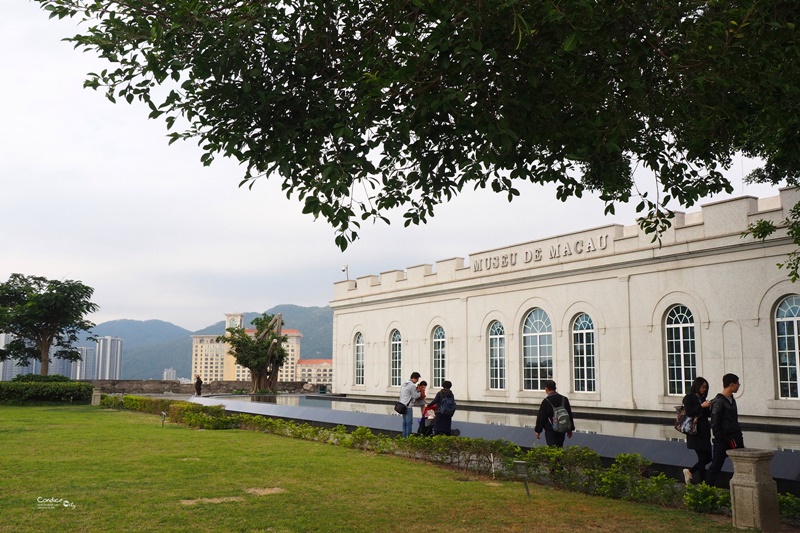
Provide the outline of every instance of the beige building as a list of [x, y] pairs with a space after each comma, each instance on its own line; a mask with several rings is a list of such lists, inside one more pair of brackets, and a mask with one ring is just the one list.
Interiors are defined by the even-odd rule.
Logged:
[[721, 388], [721, 375], [733, 371], [743, 381], [737, 399], [741, 416], [788, 422], [800, 416], [800, 289], [779, 266], [796, 247], [783, 229], [763, 242], [741, 235], [758, 218], [781, 224], [800, 197], [797, 189], [783, 189], [778, 196], [761, 199], [746, 197], [711, 203], [694, 213], [678, 213], [658, 245], [636, 225], [611, 225], [471, 254], [468, 260], [455, 258], [335, 283], [332, 303], [335, 377], [332, 391], [353, 396], [396, 398], [401, 384], [416, 370], [429, 382], [429, 396], [435, 394], [444, 379], [452, 381], [458, 399], [488, 405], [536, 405], [544, 397], [543, 383], [552, 377], [576, 409], [662, 414], [672, 412], [697, 375], [708, 379], [713, 397]]
[[297, 361], [296, 376], [294, 381], [299, 381], [306, 382], [310, 384], [320, 384], [331, 385], [333, 382], [333, 367], [331, 359], [302, 359]]
[[[217, 336], [225, 334], [221, 331], [219, 335], [192, 335], [192, 375], [199, 375], [204, 382], [219, 381], [240, 381], [247, 382], [251, 381], [250, 371], [236, 363], [235, 358], [229, 354], [230, 347], [226, 342], [217, 342]], [[278, 381], [293, 381], [296, 362], [299, 358], [302, 335], [298, 330], [290, 329], [283, 329], [281, 333], [287, 337], [283, 344], [287, 357], [279, 372]], [[235, 327], [243, 327], [243, 314], [225, 314], [226, 328]], [[255, 329], [244, 330], [251, 335], [255, 334]]]

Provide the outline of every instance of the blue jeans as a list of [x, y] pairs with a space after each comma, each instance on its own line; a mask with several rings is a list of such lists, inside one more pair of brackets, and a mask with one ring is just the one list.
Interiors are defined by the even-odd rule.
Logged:
[[413, 433], [413, 408], [409, 407], [406, 411], [404, 415], [402, 415], [403, 419], [402, 437], [407, 437]]

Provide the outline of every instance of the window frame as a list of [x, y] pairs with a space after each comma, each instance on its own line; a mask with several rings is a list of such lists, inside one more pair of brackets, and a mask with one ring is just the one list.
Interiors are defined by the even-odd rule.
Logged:
[[354, 339], [354, 385], [359, 386], [364, 386], [365, 382], [365, 371], [364, 348], [364, 341], [363, 334], [357, 332]]
[[[490, 323], [487, 336], [488, 342], [489, 380], [489, 390], [506, 390], [506, 346], [505, 329], [500, 321], [495, 320]], [[499, 327], [499, 331], [495, 328]]]
[[588, 313], [581, 312], [572, 321], [572, 355], [573, 377], [573, 391], [591, 393], [597, 392], [597, 370], [596, 331], [593, 320]]
[[446, 378], [446, 355], [447, 347], [445, 329], [441, 326], [437, 324], [432, 333], [432, 349], [433, 387], [441, 388]]
[[[795, 400], [800, 399], [800, 295], [793, 294], [784, 297], [778, 303], [773, 314], [775, 341], [775, 357], [778, 398], [784, 400]], [[782, 327], [793, 330], [781, 334]], [[792, 300], [791, 305], [784, 309], [784, 304]], [[782, 339], [786, 339], [785, 347], [782, 348]], [[782, 353], [786, 355], [782, 362]], [[786, 346], [793, 343], [793, 347]]]
[[553, 379], [554, 368], [553, 345], [553, 331], [552, 322], [547, 312], [537, 307], [532, 309], [526, 314], [522, 324], [522, 388], [526, 391], [539, 391], [544, 390], [544, 385], [546, 381]]
[[668, 309], [663, 322], [664, 328], [667, 396], [684, 396], [691, 388], [691, 384], [698, 374], [697, 369], [697, 333], [694, 319], [694, 315], [689, 307], [683, 304], [674, 304]]
[[390, 351], [389, 355], [390, 361], [389, 367], [390, 373], [390, 386], [398, 387], [402, 385], [402, 336], [398, 329], [393, 329], [390, 335]]

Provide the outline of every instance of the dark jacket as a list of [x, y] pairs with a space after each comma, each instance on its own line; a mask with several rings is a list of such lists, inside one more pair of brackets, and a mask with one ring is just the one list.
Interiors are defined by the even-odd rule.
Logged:
[[742, 432], [738, 420], [738, 410], [735, 399], [732, 396], [730, 400], [720, 393], [712, 400], [711, 419], [711, 427], [712, 433], [715, 439], [724, 439], [736, 436], [741, 436]]
[[452, 414], [448, 416], [440, 414], [438, 407], [441, 403], [444, 397], [454, 397], [452, 391], [447, 389], [441, 389], [436, 395], [433, 401], [429, 406], [436, 406], [437, 408], [436, 415], [434, 419], [434, 426], [433, 431], [435, 435], [451, 435]]
[[696, 435], [686, 435], [687, 449], [711, 451], [711, 428], [709, 420], [711, 413], [711, 408], [703, 408], [701, 404], [707, 399], [690, 392], [684, 398], [682, 402], [687, 416], [693, 417], [698, 416], [697, 431]]
[[566, 409], [570, 418], [570, 432], [575, 430], [573, 414], [568, 399], [564, 396], [554, 392], [545, 397], [540, 406], [534, 430], [537, 433], [553, 431], [552, 420], [554, 413], [554, 407], [559, 407], [563, 405]]

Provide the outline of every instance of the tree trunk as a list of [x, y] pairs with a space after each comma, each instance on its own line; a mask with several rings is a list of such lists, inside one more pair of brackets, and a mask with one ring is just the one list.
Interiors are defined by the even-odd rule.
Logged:
[[261, 390], [268, 389], [268, 377], [265, 371], [255, 371], [254, 369], [250, 369], [251, 373], [252, 383], [252, 388], [251, 393], [254, 394]]
[[40, 345], [41, 368], [40, 375], [44, 376], [48, 375], [49, 371], [49, 356], [50, 344], [43, 342]]

